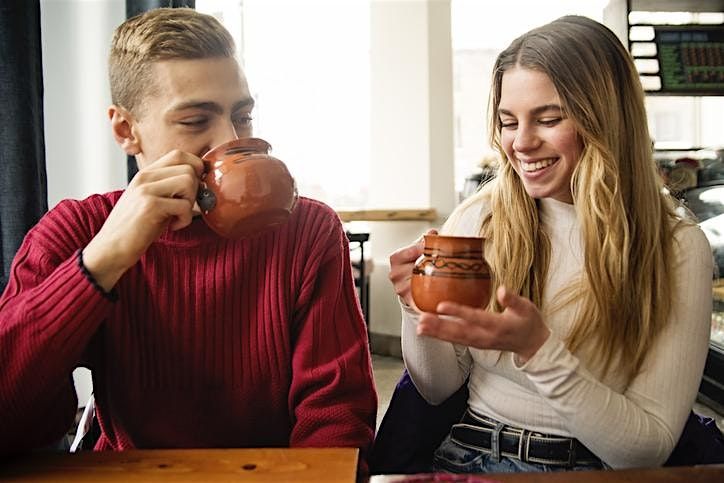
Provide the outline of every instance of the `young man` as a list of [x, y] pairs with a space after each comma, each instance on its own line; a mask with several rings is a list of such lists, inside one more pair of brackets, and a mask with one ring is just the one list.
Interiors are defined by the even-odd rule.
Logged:
[[237, 137], [251, 136], [252, 98], [234, 55], [233, 39], [216, 19], [188, 9], [157, 9], [126, 21], [115, 31], [110, 57], [110, 78], [113, 105], [109, 109], [112, 132], [121, 149], [136, 157], [140, 170], [126, 190], [61, 202], [28, 233], [15, 259], [8, 287], [0, 300], [0, 412], [2, 453], [46, 446], [64, 434], [73, 423], [77, 402], [71, 376], [74, 367], [85, 366], [92, 370], [100, 436], [95, 449], [197, 447], [343, 446], [361, 448], [363, 456], [373, 440], [376, 400], [365, 327], [353, 285], [346, 237], [336, 214], [324, 204], [301, 197], [288, 223], [247, 240], [228, 240], [215, 235], [198, 215], [195, 200], [203, 167], [200, 156], [214, 146]]

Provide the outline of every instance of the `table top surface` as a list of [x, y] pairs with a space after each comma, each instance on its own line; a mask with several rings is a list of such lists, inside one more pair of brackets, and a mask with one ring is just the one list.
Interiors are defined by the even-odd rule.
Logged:
[[[0, 463], [0, 481], [65, 482], [119, 482], [124, 481], [167, 482], [217, 481], [274, 482], [355, 482], [358, 450], [348, 448], [265, 448], [261, 449], [190, 449], [168, 450], [134, 450], [119, 452], [39, 453]], [[422, 475], [377, 475], [370, 478], [368, 483], [426, 483], [439, 481], [477, 483], [659, 483], [693, 483], [724, 482], [724, 464], [689, 467], [576, 472], [520, 473], [473, 475], [426, 474]]]
[[708, 465], [706, 466], [661, 468], [649, 469], [612, 470], [578, 472], [516, 473], [481, 475], [449, 475], [439, 474], [417, 475], [389, 475], [373, 476], [368, 483], [419, 483], [438, 482], [493, 483], [637, 483], [724, 483], [724, 465]]
[[40, 453], [0, 463], [0, 481], [106, 482], [137, 481], [151, 482], [230, 481], [261, 482], [355, 482], [358, 450], [351, 448], [271, 448], [267, 449], [195, 449], [173, 450], [134, 450], [119, 452]]

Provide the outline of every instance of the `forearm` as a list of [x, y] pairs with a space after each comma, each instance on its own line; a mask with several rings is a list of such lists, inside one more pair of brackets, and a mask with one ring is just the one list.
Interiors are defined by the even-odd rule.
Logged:
[[377, 400], [372, 373], [366, 328], [355, 291], [346, 239], [340, 227], [332, 225], [321, 239], [329, 241], [325, 246], [315, 246], [313, 252], [306, 258], [312, 264], [303, 271], [309, 278], [298, 298], [300, 305], [296, 310], [304, 316], [298, 322], [299, 328], [294, 347], [290, 401], [295, 421], [290, 438], [291, 446], [335, 446], [360, 448], [362, 467], [366, 467], [365, 458], [373, 440], [377, 406]]
[[453, 394], [467, 379], [469, 367], [467, 355], [459, 358], [454, 345], [447, 342], [424, 336], [418, 336], [416, 332], [417, 314], [410, 308], [402, 307], [402, 351], [405, 365], [415, 386], [425, 400], [432, 404], [440, 404]]
[[[14, 267], [9, 285], [0, 302], [0, 349], [4, 367], [0, 374], [0, 415], [5, 429], [12, 437], [4, 438], [6, 442], [12, 442], [14, 448], [31, 448], [47, 444], [64, 433], [72, 422], [77, 402], [71, 378], [72, 371], [80, 362], [91, 338], [107, 311], [109, 305], [79, 270], [77, 256], [72, 256], [36, 284], [38, 266], [31, 268], [22, 264]], [[22, 246], [18, 258], [23, 260], [24, 252]]]
[[95, 237], [82, 251], [82, 258], [83, 264], [89, 275], [98, 285], [105, 292], [110, 292], [129, 267], [124, 257], [120, 257], [111, 250], [107, 250], [103, 245], [104, 244]]

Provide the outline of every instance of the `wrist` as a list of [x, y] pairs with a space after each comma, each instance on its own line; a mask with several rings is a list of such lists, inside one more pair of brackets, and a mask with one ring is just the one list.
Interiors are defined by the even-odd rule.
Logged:
[[520, 351], [515, 352], [517, 365], [522, 365], [528, 362], [538, 351], [545, 343], [551, 335], [551, 331], [547, 326], [543, 325], [540, 330], [536, 331], [529, 339], [530, 343], [527, 347]]
[[122, 261], [123, 257], [116, 256], [110, 250], [106, 250], [94, 243], [95, 238], [84, 248], [80, 254], [80, 260], [89, 277], [106, 293], [110, 292], [120, 278], [129, 267]]
[[107, 290], [100, 286], [100, 285], [92, 274], [88, 270], [85, 265], [83, 258], [83, 250], [77, 250], [77, 263], [82, 273], [85, 277], [97, 291], [101, 293], [104, 297], [114, 302], [118, 299], [118, 294], [115, 289]]

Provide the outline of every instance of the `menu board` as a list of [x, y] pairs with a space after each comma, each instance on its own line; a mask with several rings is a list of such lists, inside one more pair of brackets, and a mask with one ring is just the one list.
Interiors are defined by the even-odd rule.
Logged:
[[677, 26], [654, 26], [657, 56], [659, 63], [659, 73], [661, 80], [661, 91], [665, 92], [695, 95], [724, 95], [724, 26], [694, 25], [681, 25]]

